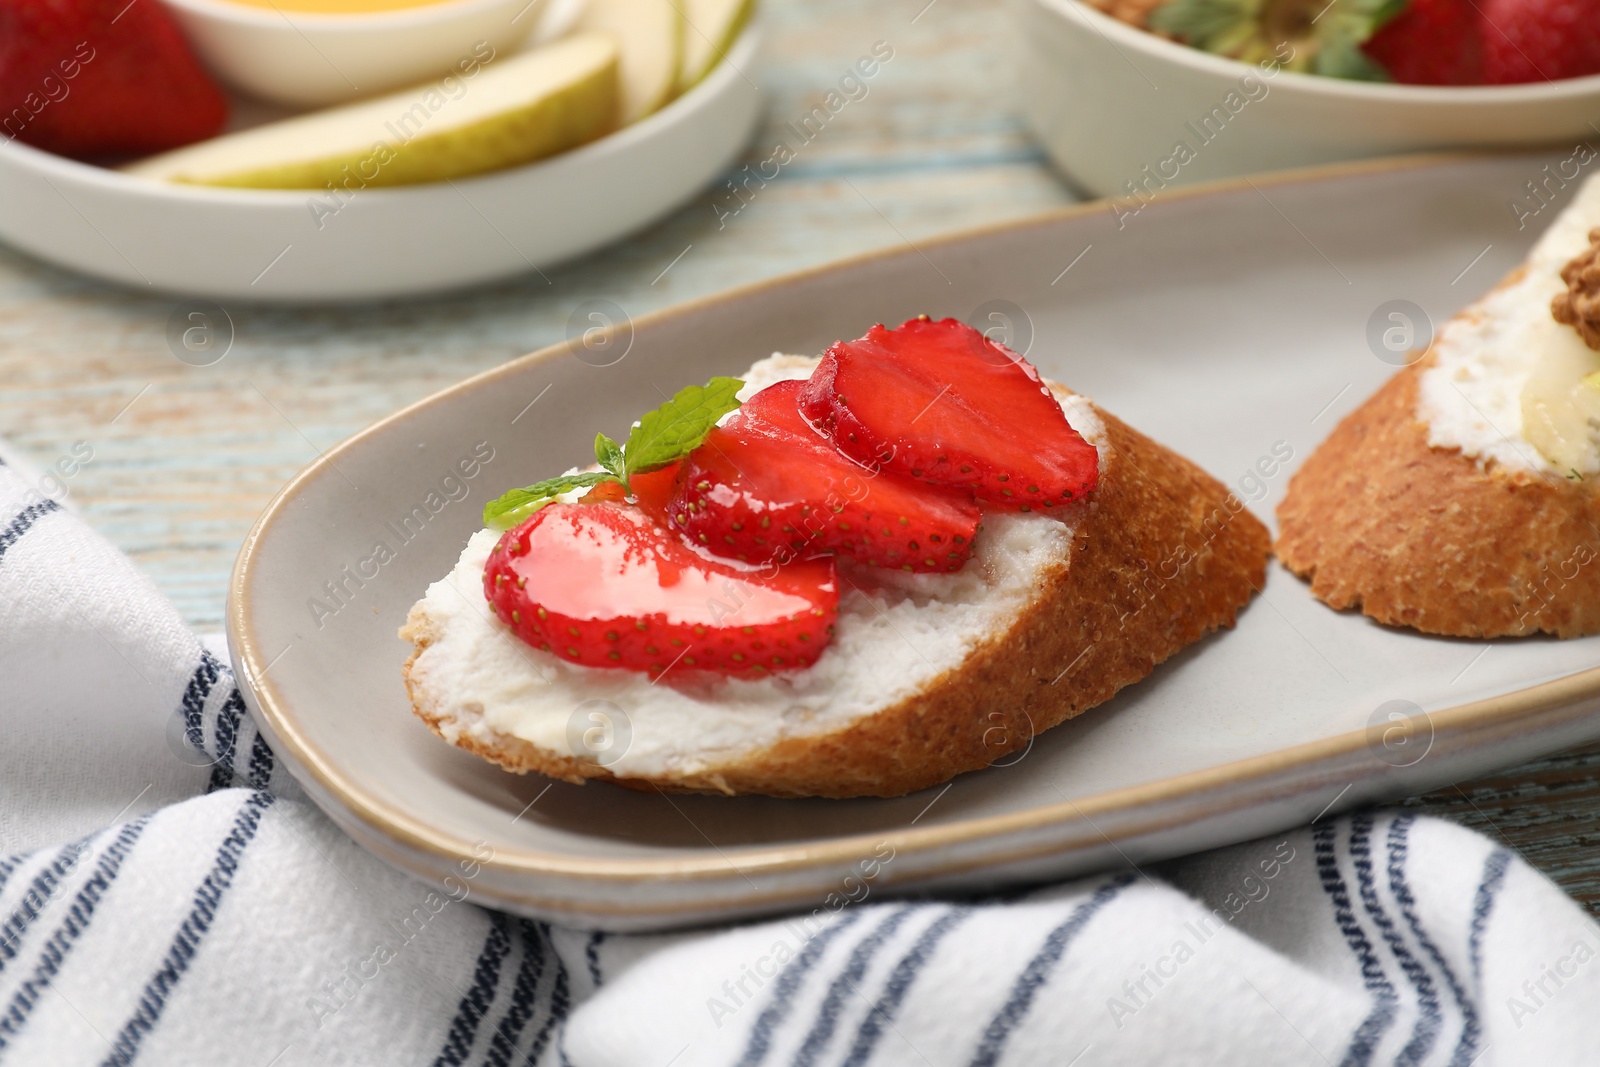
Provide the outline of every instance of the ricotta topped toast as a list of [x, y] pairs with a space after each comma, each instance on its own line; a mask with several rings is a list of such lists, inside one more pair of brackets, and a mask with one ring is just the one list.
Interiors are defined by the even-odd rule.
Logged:
[[1289, 569], [1310, 581], [1312, 593], [1336, 609], [1358, 609], [1380, 622], [1443, 635], [1479, 638], [1547, 633], [1568, 637], [1600, 632], [1600, 433], [1600, 317], [1596, 317], [1595, 291], [1600, 290], [1600, 183], [1591, 177], [1512, 274], [1444, 325], [1425, 354], [1403, 369], [1337, 427], [1293, 477], [1280, 507], [1277, 554]]
[[[985, 766], [1027, 745], [1035, 734], [1102, 702], [1211, 630], [1228, 626], [1263, 582], [1269, 535], [1220, 482], [1060, 385], [1047, 384], [1049, 394], [1097, 458], [1098, 486], [1086, 497], [1048, 511], [984, 510], [970, 559], [949, 574], [869, 566], [838, 554], [838, 613], [827, 646], [808, 666], [747, 677], [672, 667], [663, 672], [600, 668], [528, 644], [485, 599], [484, 573], [502, 533], [488, 529], [472, 537], [453, 572], [429, 588], [400, 633], [414, 647], [404, 673], [415, 711], [440, 737], [509, 769], [577, 781], [602, 777], [638, 789], [789, 796], [897, 796]], [[751, 367], [739, 396], [746, 401], [779, 381], [809, 378], [818, 360], [778, 354]]]

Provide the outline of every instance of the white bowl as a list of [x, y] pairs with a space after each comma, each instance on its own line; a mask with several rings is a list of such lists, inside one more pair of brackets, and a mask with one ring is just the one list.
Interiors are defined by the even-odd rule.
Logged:
[[320, 192], [210, 188], [163, 183], [75, 162], [12, 141], [0, 142], [0, 239], [51, 262], [117, 282], [221, 300], [327, 301], [386, 297], [449, 289], [541, 268], [602, 246], [659, 218], [681, 204], [728, 167], [751, 137], [760, 111], [760, 94], [747, 75], [759, 48], [759, 31], [751, 25], [708, 78], [657, 114], [591, 144], [534, 164], [453, 182], [359, 190], [334, 214], [311, 210], [330, 199]]
[[326, 106], [441, 77], [461, 62], [514, 49], [537, 24], [543, 0], [447, 0], [418, 7], [358, 14], [322, 14], [284, 11], [221, 0], [164, 0], [206, 65], [225, 83], [248, 95], [297, 109]]
[[[1600, 75], [1524, 86], [1428, 87], [1354, 81], [1280, 71], [1270, 76], [1254, 66], [1190, 49], [1115, 20], [1077, 0], [1011, 0], [1018, 33], [1022, 102], [1029, 120], [1055, 164], [1072, 180], [1094, 195], [1148, 200], [1166, 186], [1326, 162], [1432, 149], [1504, 147], [1584, 142], [1596, 133], [1590, 122], [1600, 115]], [[1578, 153], [1568, 167], [1570, 180], [1591, 154]], [[1193, 158], [1180, 163], [1179, 143], [1187, 146]], [[1222, 111], [1204, 128], [1200, 121], [1215, 109]]]

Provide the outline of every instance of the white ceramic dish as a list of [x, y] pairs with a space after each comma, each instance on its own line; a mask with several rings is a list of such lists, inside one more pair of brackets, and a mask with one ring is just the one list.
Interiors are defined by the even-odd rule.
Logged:
[[[1600, 75], [1541, 84], [1475, 87], [1427, 87], [1359, 82], [1284, 72], [1268, 77], [1255, 67], [1181, 46], [1113, 19], [1078, 0], [1011, 0], [1017, 38], [1021, 100], [1030, 122], [1057, 167], [1094, 196], [1122, 197], [1159, 195], [1164, 186], [1313, 164], [1427, 150], [1567, 144], [1568, 149], [1597, 135], [1592, 123], [1600, 112]], [[1178, 144], [1188, 145], [1193, 158], [1182, 163]]]
[[552, 265], [616, 240], [676, 208], [728, 166], [751, 137], [761, 109], [760, 94], [749, 78], [759, 46], [759, 30], [752, 25], [705, 80], [658, 113], [596, 142], [538, 163], [455, 182], [360, 190], [342, 202], [306, 191], [212, 189], [155, 182], [49, 155], [14, 141], [0, 142], [0, 239], [52, 262], [119, 283], [223, 300], [331, 301], [395, 296], [456, 288]]
[[514, 49], [536, 27], [544, 0], [448, 0], [416, 7], [356, 14], [318, 14], [252, 6], [227, 0], [165, 0], [203, 61], [224, 82], [245, 94], [288, 107], [304, 109], [340, 103], [444, 76], [461, 60], [482, 59], [484, 44], [498, 53]]
[[[502, 366], [405, 409], [332, 450], [280, 493], [245, 540], [232, 581], [228, 623], [235, 664], [270, 741], [319, 804], [357, 840], [402, 869], [436, 880], [477, 847], [481, 899], [529, 914], [620, 928], [664, 927], [818, 904], [831, 892], [858, 892], [864, 862], [879, 859], [873, 891], [983, 888], [1150, 860], [1259, 835], [1363, 802], [1413, 793], [1600, 736], [1600, 639], [1471, 643], [1391, 630], [1325, 608], [1278, 565], [1236, 630], [1204, 640], [1110, 703], [1040, 736], [1024, 757], [904, 799], [839, 801], [660, 796], [511, 775], [438, 740], [412, 714], [398, 673], [409, 649], [394, 633], [427, 584], [448, 572], [491, 496], [582, 460], [597, 429], [614, 434], [681, 384], [739, 370], [768, 351], [818, 352], [830, 341], [927, 311], [998, 326], [1043, 369], [1232, 483], [1267, 518], [1293, 466], [1394, 369], [1367, 348], [1372, 312], [1391, 299], [1412, 299], [1439, 322], [1518, 260], [1536, 231], [1516, 232], [1502, 200], [1543, 158], [1517, 157], [1357, 165], [1173, 194], [1120, 233], [1101, 204], [888, 251], [710, 298], [636, 321], [625, 359], [601, 368], [557, 346]], [[462, 457], [486, 446], [494, 455], [473, 478], [440, 485]], [[439, 510], [402, 543], [394, 525], [423, 505]], [[1385, 704], [1411, 700], [1428, 711], [1394, 727]], [[371, 566], [378, 540], [391, 544], [393, 559]], [[343, 583], [343, 603], [328, 600], [327, 583]], [[1269, 462], [1287, 446], [1296, 457], [1285, 467]]]

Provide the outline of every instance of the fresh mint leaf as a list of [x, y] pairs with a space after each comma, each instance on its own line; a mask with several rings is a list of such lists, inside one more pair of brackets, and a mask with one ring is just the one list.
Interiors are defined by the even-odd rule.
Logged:
[[482, 521], [491, 528], [505, 530], [514, 527], [563, 493], [615, 480], [627, 488], [629, 475], [657, 470], [677, 460], [698, 446], [723, 415], [740, 407], [737, 394], [744, 384], [740, 379], [717, 377], [704, 386], [689, 386], [678, 392], [671, 400], [644, 416], [633, 429], [625, 447], [601, 432], [594, 441], [595, 459], [605, 470], [553, 477], [523, 488], [513, 489], [486, 505]]
[[626, 485], [626, 471], [624, 453], [621, 445], [601, 432], [596, 436], [594, 449], [597, 462], [607, 471], [614, 475]]
[[615, 476], [605, 471], [556, 476], [526, 487], [512, 490], [487, 504], [484, 509], [483, 520], [486, 526], [502, 530], [510, 529], [537, 511], [556, 497], [574, 489], [591, 487], [605, 481], [616, 480]]
[[698, 446], [722, 416], [740, 407], [737, 394], [744, 383], [736, 378], [714, 377], [704, 386], [688, 386], [681, 390], [669, 401], [642, 417], [630, 434], [625, 453], [627, 474], [650, 472], [674, 462]]

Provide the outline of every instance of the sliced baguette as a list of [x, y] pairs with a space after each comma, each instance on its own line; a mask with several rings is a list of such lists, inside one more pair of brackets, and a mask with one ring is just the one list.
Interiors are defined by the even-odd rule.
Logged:
[[1275, 551], [1287, 568], [1309, 581], [1312, 593], [1337, 610], [1358, 609], [1379, 622], [1446, 636], [1482, 638], [1549, 633], [1569, 638], [1600, 631], [1600, 457], [1593, 444], [1593, 421], [1574, 400], [1573, 390], [1600, 359], [1551, 308], [1568, 294], [1567, 270], [1574, 257], [1591, 255], [1599, 239], [1600, 181], [1588, 180], [1516, 267], [1492, 290], [1444, 323], [1422, 357], [1400, 371], [1339, 425], [1293, 477], [1278, 511], [1280, 531]]
[[1485, 638], [1548, 632], [1564, 638], [1600, 632], [1600, 505], [1595, 484], [1492, 463], [1483, 465], [1458, 451], [1430, 446], [1428, 426], [1418, 417], [1418, 382], [1435, 361], [1431, 355], [1398, 372], [1356, 411], [1347, 416], [1295, 474], [1277, 511], [1281, 531], [1275, 549], [1285, 566], [1311, 583], [1311, 593], [1335, 609], [1357, 609], [1380, 622], [1447, 636]]
[[[845, 693], [807, 693], [808, 678], [760, 683], [793, 686], [795, 706], [763, 713], [777, 723], [745, 744], [712, 743], [749, 713], [734, 686], [754, 683], [664, 681], [644, 698], [656, 702], [668, 684], [690, 718], [671, 719], [642, 704], [627, 709], [633, 750], [605, 765], [561, 743], [558, 720], [535, 741], [508, 730], [492, 696], [466, 695], [463, 671], [483, 671], [478, 655], [500, 655], [500, 669], [519, 674], [535, 651], [519, 644], [515, 658], [484, 643], [516, 640], [479, 606], [469, 613], [451, 606], [473, 596], [471, 547], [452, 587], [440, 582], [414, 607], [400, 635], [414, 646], [403, 672], [416, 714], [444, 739], [519, 774], [532, 771], [574, 782], [601, 777], [632, 788], [679, 792], [841, 797], [902, 795], [991, 764], [1028, 744], [1034, 735], [1105, 701], [1211, 630], [1229, 626], [1263, 581], [1270, 540], [1266, 529], [1216, 478], [1059, 386], [1052, 387], [1073, 424], [1101, 449], [1101, 486], [1067, 521], [1041, 515], [991, 518], [968, 570], [1015, 571], [1028, 546], [1047, 548], [1025, 564], [1029, 581], [970, 645], [951, 654], [934, 629], [926, 637], [940, 670], [909, 659], [908, 670], [926, 672], [908, 691], [895, 691], [897, 639], [884, 631], [885, 647], [857, 654], [859, 632], [890, 618], [876, 602], [860, 596], [855, 621], [843, 610], [835, 643], [807, 673], [826, 670], [829, 656], [865, 658], [884, 698], [843, 717], [829, 704], [860, 700]], [[580, 671], [596, 696], [614, 692], [620, 672], [574, 667], [544, 655], [539, 671]], [[934, 607], [916, 601], [943, 586], [920, 585], [898, 610], [902, 631]], [[532, 675], [505, 690], [505, 701], [537, 699], [539, 681]], [[703, 736], [662, 737], [672, 724], [697, 723]], [[778, 376], [804, 376], [813, 361], [789, 359]], [[770, 360], [753, 368], [749, 381], [772, 375]], [[951, 583], [964, 577], [918, 576]]]

